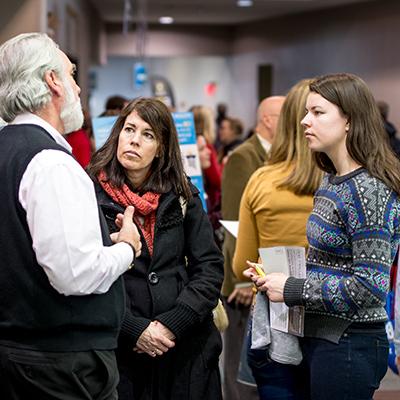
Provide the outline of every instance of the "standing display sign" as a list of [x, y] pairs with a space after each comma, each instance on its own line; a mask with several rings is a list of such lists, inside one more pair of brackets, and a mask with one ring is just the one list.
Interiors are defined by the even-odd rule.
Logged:
[[98, 117], [92, 118], [92, 127], [93, 133], [95, 140], [95, 147], [97, 151], [106, 141], [111, 133], [112, 128], [115, 123], [117, 119], [117, 116], [106, 116], [104, 117]]
[[198, 188], [204, 209], [206, 210], [205, 194], [201, 168], [200, 163], [196, 137], [193, 115], [191, 112], [175, 112], [172, 113], [178, 136], [184, 169], [187, 175], [191, 178], [191, 182]]

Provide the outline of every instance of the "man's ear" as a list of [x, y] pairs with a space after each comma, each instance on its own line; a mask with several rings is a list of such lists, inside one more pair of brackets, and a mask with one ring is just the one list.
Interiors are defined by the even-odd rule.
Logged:
[[267, 128], [271, 128], [270, 117], [267, 115], [263, 115], [262, 120], [263, 118], [263, 123]]
[[61, 80], [54, 71], [50, 70], [45, 72], [44, 79], [53, 95], [60, 97], [64, 94], [64, 88]]

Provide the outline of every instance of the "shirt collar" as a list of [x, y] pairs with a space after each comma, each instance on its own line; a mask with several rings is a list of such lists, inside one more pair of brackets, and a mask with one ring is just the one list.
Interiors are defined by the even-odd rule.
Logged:
[[271, 145], [271, 143], [269, 142], [260, 135], [261, 134], [256, 133], [257, 136], [262, 146], [265, 150], [268, 153], [270, 149]]
[[28, 112], [18, 115], [10, 124], [20, 125], [18, 124], [30, 124], [37, 125], [45, 129], [56, 142], [56, 143], [60, 145], [66, 149], [70, 152], [72, 152], [72, 148], [69, 144], [59, 132], [51, 125], [43, 119], [36, 115]]

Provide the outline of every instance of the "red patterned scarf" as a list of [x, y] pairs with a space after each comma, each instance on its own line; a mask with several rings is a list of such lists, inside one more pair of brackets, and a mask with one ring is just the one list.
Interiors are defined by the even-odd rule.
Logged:
[[156, 218], [156, 212], [159, 202], [160, 194], [150, 192], [146, 192], [143, 196], [140, 196], [130, 190], [128, 186], [125, 183], [120, 189], [115, 187], [109, 182], [105, 172], [101, 171], [98, 176], [98, 181], [107, 194], [117, 203], [124, 207], [131, 205], [135, 207], [134, 218], [135, 222], [142, 232], [151, 256], [152, 256], [153, 252], [154, 231]]

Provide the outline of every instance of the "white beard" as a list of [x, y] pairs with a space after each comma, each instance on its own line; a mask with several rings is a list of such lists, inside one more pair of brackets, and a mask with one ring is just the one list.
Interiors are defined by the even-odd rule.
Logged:
[[66, 97], [64, 105], [61, 111], [60, 117], [63, 123], [64, 127], [64, 134], [68, 134], [81, 128], [83, 124], [84, 118], [80, 98], [76, 99], [73, 91], [72, 86], [67, 79], [63, 79], [64, 88], [65, 88]]

